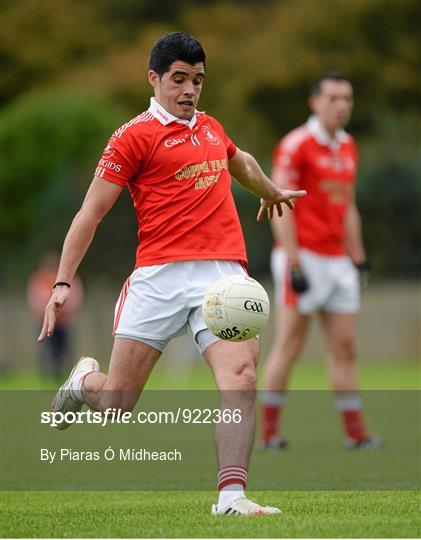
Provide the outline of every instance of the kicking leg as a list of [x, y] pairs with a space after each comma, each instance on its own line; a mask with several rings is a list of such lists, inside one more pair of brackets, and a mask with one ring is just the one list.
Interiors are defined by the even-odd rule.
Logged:
[[[100, 372], [98, 364], [93, 358], [85, 357], [78, 362], [67, 380], [55, 396], [51, 409], [54, 412], [75, 412], [81, 409], [84, 403], [95, 410], [103, 412], [109, 408], [115, 408], [130, 412], [134, 407], [143, 388], [161, 352], [153, 347], [140, 341], [130, 339], [116, 338], [114, 344], [108, 375]], [[57, 425], [57, 429], [65, 429], [71, 425], [64, 420]]]
[[111, 406], [126, 411], [131, 411], [135, 406], [140, 395], [161, 352], [149, 345], [137, 340], [116, 338], [112, 352], [108, 374], [93, 372], [86, 376], [83, 386], [83, 397], [88, 406], [95, 410], [104, 411]]

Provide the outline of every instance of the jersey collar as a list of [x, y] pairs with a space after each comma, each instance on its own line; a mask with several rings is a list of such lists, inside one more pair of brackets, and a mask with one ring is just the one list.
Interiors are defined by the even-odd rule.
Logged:
[[335, 148], [339, 147], [341, 143], [345, 142], [348, 138], [348, 134], [342, 129], [336, 130], [335, 136], [332, 138], [325, 129], [317, 116], [313, 115], [308, 119], [307, 124], [309, 130], [315, 138], [319, 144], [325, 145], [330, 147]]
[[173, 122], [179, 123], [187, 126], [191, 129], [195, 126], [197, 119], [196, 110], [191, 120], [184, 120], [176, 117], [170, 113], [163, 107], [162, 107], [154, 97], [151, 97], [150, 102], [150, 106], [148, 110], [161, 124], [165, 126]]

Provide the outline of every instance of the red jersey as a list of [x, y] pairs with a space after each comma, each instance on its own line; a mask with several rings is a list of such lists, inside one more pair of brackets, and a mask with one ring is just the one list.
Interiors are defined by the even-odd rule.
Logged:
[[273, 158], [272, 179], [281, 186], [290, 185], [294, 189], [307, 189], [307, 196], [296, 201], [294, 215], [299, 246], [323, 255], [331, 255], [335, 256], [344, 254], [345, 219], [348, 208], [352, 200], [358, 159], [356, 145], [352, 137], [343, 130], [338, 130], [334, 140], [326, 133], [317, 117], [311, 117], [306, 124], [292, 131], [281, 140], [275, 149]]
[[236, 147], [225, 133], [220, 123], [204, 113], [197, 112], [190, 121], [178, 119], [169, 113], [152, 97], [150, 108], [118, 129], [111, 137], [96, 170], [96, 176], [129, 188], [133, 201], [138, 221], [138, 245], [135, 268], [176, 261], [206, 259], [237, 260], [247, 265], [245, 245], [240, 223], [231, 190], [231, 177], [228, 170], [228, 160], [236, 153]]

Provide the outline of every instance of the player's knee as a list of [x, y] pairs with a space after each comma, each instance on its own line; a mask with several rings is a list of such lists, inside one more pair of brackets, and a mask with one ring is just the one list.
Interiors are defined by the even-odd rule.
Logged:
[[255, 390], [257, 381], [255, 368], [254, 363], [250, 362], [251, 363], [245, 363], [239, 367], [236, 373], [237, 384], [239, 389], [246, 390]]
[[304, 339], [301, 334], [294, 333], [294, 334], [282, 336], [279, 342], [278, 348], [275, 350], [279, 360], [277, 361], [282, 361], [290, 363], [295, 361], [298, 357], [302, 347]]
[[296, 362], [299, 358], [299, 353], [300, 349], [298, 346], [296, 347], [292, 344], [284, 347], [278, 351], [276, 360], [278, 364], [290, 365]]
[[356, 354], [356, 339], [352, 336], [345, 336], [340, 342], [339, 347], [340, 351], [340, 355], [344, 360], [351, 361], [355, 360]]

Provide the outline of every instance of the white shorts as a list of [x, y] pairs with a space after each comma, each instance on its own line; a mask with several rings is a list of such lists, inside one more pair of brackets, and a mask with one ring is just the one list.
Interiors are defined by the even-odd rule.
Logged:
[[272, 250], [271, 263], [272, 276], [274, 281], [276, 301], [278, 305], [296, 306], [299, 312], [303, 314], [310, 314], [318, 310], [341, 313], [357, 313], [360, 308], [360, 292], [358, 271], [348, 256], [323, 256], [305, 249], [299, 249], [299, 257], [301, 268], [309, 284], [309, 288], [306, 292], [299, 294], [292, 290], [289, 275], [286, 252], [283, 248], [277, 247]]
[[247, 274], [239, 262], [219, 260], [198, 260], [174, 262], [158, 265], [139, 267], [131, 275], [124, 284], [115, 308], [114, 327], [113, 333], [115, 338], [129, 338], [147, 343], [162, 351], [170, 340], [174, 337], [185, 334], [190, 331], [201, 354], [207, 346], [219, 340], [216, 336], [209, 331], [203, 319], [201, 309], [204, 296], [210, 285], [221, 277], [234, 274]]

